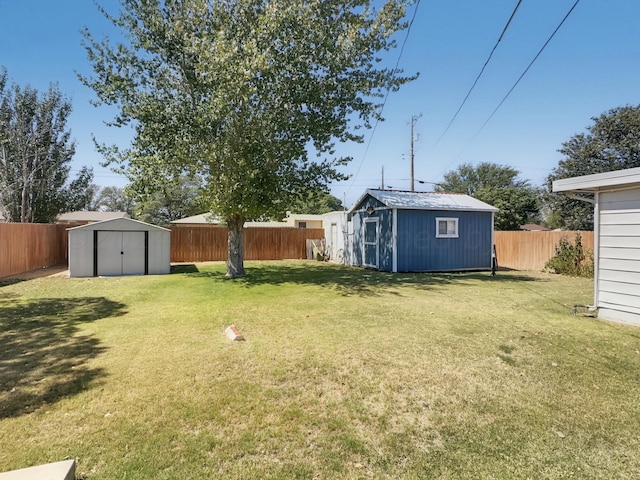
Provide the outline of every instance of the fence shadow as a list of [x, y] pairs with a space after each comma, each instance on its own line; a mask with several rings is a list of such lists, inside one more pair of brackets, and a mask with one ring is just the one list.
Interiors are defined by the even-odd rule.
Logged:
[[78, 335], [80, 324], [105, 318], [124, 315], [126, 305], [100, 297], [70, 298], [51, 298], [37, 299], [24, 302], [15, 297], [0, 297], [0, 419], [20, 416], [97, 385], [105, 373], [102, 369], [88, 367], [87, 362], [107, 350], [93, 335]]
[[[335, 289], [343, 295], [375, 296], [384, 293], [394, 293], [394, 287], [410, 286], [420, 289], [431, 289], [450, 284], [462, 284], [479, 280], [498, 283], [517, 281], [530, 282], [539, 282], [545, 280], [529, 276], [509, 274], [508, 276], [492, 275], [490, 271], [449, 273], [391, 273], [319, 262], [307, 262], [289, 263], [279, 265], [274, 263], [253, 263], [246, 268], [247, 276], [231, 280], [249, 288], [266, 284], [274, 285], [285, 284], [316, 285]], [[214, 278], [220, 280], [225, 280], [225, 273], [219, 270], [213, 271], [206, 270], [189, 274], [189, 276]]]

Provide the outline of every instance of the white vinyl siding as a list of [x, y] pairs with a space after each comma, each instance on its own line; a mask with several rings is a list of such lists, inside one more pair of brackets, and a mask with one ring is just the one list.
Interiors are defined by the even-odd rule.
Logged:
[[640, 315], [640, 189], [606, 192], [601, 192], [599, 196], [599, 267], [597, 283], [598, 306], [610, 317], [617, 317], [616, 312], [623, 312]]

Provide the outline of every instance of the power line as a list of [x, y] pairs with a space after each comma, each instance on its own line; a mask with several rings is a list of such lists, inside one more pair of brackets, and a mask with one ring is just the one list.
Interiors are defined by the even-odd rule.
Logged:
[[[356, 171], [353, 177], [352, 185], [348, 189], [346, 193], [349, 193], [359, 173], [368, 153], [370, 146], [378, 125], [380, 121], [378, 117], [381, 117], [383, 111], [390, 93], [390, 89], [388, 89], [384, 97], [380, 110], [373, 127], [360, 162]], [[421, 0], [417, 0], [415, 8], [411, 19], [408, 25], [406, 34], [400, 49], [394, 70], [398, 69], [408, 38], [418, 10], [419, 5]]]
[[460, 156], [478, 136], [484, 128], [498, 111], [533, 65], [542, 53], [570, 15], [578, 4], [579, 4], [580, 0], [576, 0], [572, 6], [532, 60], [525, 69], [508, 92], [502, 99], [487, 119], [461, 151], [445, 168], [441, 174], [448, 169], [450, 165], [456, 161]]
[[432, 148], [438, 145], [438, 144], [448, 131], [462, 109], [470, 95], [474, 89], [485, 70], [495, 51], [504, 36], [522, 1], [523, 0], [519, 0], [496, 42], [489, 55], [462, 102], [444, 130], [435, 143]]

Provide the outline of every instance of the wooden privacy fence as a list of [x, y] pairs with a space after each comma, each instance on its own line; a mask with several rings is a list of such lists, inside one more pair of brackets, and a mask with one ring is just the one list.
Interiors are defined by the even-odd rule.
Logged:
[[[0, 278], [48, 266], [67, 263], [67, 229], [75, 225], [0, 223]], [[593, 232], [555, 231], [539, 232], [495, 231], [495, 243], [499, 266], [519, 270], [543, 270], [545, 263], [555, 254], [555, 247], [563, 236], [573, 243], [577, 233], [581, 234], [583, 247], [593, 250], [594, 241]], [[306, 239], [320, 239], [324, 237], [324, 229], [276, 228], [245, 228], [244, 233], [245, 260], [307, 259]], [[173, 226], [171, 230], [171, 262], [190, 262], [227, 260], [227, 228], [216, 226]]]
[[[308, 229], [281, 227], [244, 228], [244, 260], [263, 260], [302, 259], [307, 258], [306, 245], [306, 239], [319, 239], [324, 238], [324, 229]], [[227, 244], [228, 228], [219, 226], [172, 226], [171, 231], [171, 262], [182, 262], [218, 261], [227, 259], [228, 242]]]
[[44, 267], [67, 263], [67, 234], [66, 229], [74, 225], [42, 224], [0, 223], [0, 278]]
[[498, 263], [500, 267], [518, 270], [543, 270], [547, 261], [554, 256], [556, 246], [563, 237], [573, 244], [577, 234], [580, 234], [583, 247], [593, 252], [594, 244], [594, 236], [592, 231], [496, 231], [494, 237]]

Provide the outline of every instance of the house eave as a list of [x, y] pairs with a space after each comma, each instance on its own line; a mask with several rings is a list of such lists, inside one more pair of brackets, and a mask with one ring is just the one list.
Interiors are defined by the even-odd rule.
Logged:
[[557, 180], [552, 183], [552, 191], [557, 192], [592, 193], [605, 191], [640, 188], [640, 167], [628, 169], [569, 178]]

